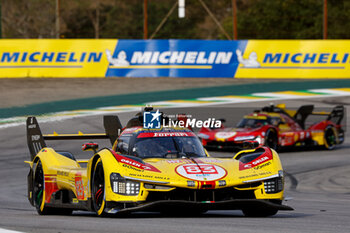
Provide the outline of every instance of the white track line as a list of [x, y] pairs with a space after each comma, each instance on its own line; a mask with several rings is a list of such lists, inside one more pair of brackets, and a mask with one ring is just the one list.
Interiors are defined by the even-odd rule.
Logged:
[[0, 229], [0, 233], [22, 233], [24, 232], [9, 230], [1, 228]]
[[[261, 93], [252, 93], [252, 95], [257, 97], [261, 96], [270, 98], [245, 98], [243, 95], [241, 99], [239, 96], [231, 98], [227, 96], [222, 96], [203, 98], [198, 98], [193, 101], [189, 100], [188, 103], [185, 99], [182, 103], [182, 100], [170, 101], [161, 101], [146, 103], [143, 105], [149, 104], [161, 108], [170, 108], [207, 106], [216, 105], [220, 105], [232, 103], [260, 102], [265, 101], [270, 101], [294, 99], [302, 99], [346, 96], [350, 96], [350, 91], [331, 89], [312, 89], [308, 91], [315, 92], [315, 95], [299, 95], [276, 93], [271, 92]], [[88, 110], [83, 110], [67, 111], [47, 114], [42, 116], [38, 116], [40, 122], [46, 122], [61, 121], [69, 119], [89, 116], [120, 113], [123, 112], [129, 112], [140, 111], [140, 106], [130, 105], [126, 105], [122, 106], [117, 106], [105, 107]], [[25, 125], [26, 117], [11, 117], [13, 118], [1, 119], [4, 122], [8, 121], [8, 123], [0, 124], [0, 129]], [[196, 100], [205, 100], [209, 102], [196, 102]], [[318, 95], [317, 93], [323, 93]]]

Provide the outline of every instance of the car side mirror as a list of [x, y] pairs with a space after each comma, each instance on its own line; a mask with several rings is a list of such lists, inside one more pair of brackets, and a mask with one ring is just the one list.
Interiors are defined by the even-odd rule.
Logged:
[[98, 143], [91, 142], [89, 143], [84, 143], [82, 146], [82, 150], [85, 151], [94, 151], [94, 153], [96, 153], [98, 149]]

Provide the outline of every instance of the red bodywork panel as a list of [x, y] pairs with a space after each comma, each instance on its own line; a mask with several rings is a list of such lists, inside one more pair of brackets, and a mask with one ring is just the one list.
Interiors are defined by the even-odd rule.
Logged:
[[[268, 130], [274, 130], [278, 136], [278, 146], [292, 146], [299, 142], [301, 143], [312, 140], [312, 132], [322, 132], [330, 125], [337, 128], [337, 129], [341, 127], [336, 125], [330, 121], [322, 121], [314, 124], [307, 129], [303, 129], [294, 119], [287, 115], [282, 113], [274, 113], [273, 117], [276, 119], [280, 119], [282, 123], [275, 125], [271, 124], [267, 124], [254, 128], [228, 128], [224, 127], [216, 129], [203, 128], [199, 131], [198, 135], [201, 139], [204, 146], [208, 146], [212, 143], [217, 142], [226, 145], [230, 143], [239, 147], [245, 140], [254, 140], [258, 141], [260, 145], [265, 145], [265, 138]], [[269, 113], [252, 113], [244, 117], [246, 118], [257, 119], [270, 117]]]

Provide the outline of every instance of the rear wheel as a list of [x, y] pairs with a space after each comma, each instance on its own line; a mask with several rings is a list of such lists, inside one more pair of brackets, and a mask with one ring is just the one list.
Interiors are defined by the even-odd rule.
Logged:
[[341, 144], [344, 142], [344, 130], [342, 129], [338, 129], [338, 143]]
[[105, 208], [105, 185], [104, 172], [102, 162], [100, 158], [99, 158], [94, 167], [93, 173], [92, 176], [92, 197], [93, 207], [98, 216], [104, 216], [107, 214], [104, 212]]
[[330, 150], [334, 149], [335, 145], [337, 144], [336, 139], [336, 131], [334, 127], [328, 127], [325, 129], [324, 138], [324, 145], [326, 149]]
[[269, 129], [266, 131], [265, 142], [265, 146], [270, 147], [272, 149], [277, 150], [278, 148], [278, 137], [277, 132], [273, 129]]

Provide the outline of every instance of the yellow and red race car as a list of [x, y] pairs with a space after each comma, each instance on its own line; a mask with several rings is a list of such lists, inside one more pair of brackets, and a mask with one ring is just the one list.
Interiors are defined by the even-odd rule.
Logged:
[[[42, 135], [40, 128], [35, 117], [28, 117], [27, 122], [27, 134], [28, 144], [32, 160], [27, 162], [30, 166], [30, 171], [28, 177], [28, 199], [40, 215], [47, 214], [70, 214], [74, 210], [82, 210], [93, 211], [100, 216], [119, 213], [128, 213], [136, 211], [153, 211], [171, 213], [200, 213], [210, 210], [242, 210], [246, 216], [267, 216], [274, 215], [280, 210], [292, 210], [292, 208], [282, 204], [284, 188], [284, 174], [278, 154], [274, 150], [267, 147], [259, 147], [241, 151], [230, 158], [214, 158], [209, 155], [193, 132], [185, 128], [163, 127], [159, 129], [148, 129], [142, 127], [142, 113], [130, 120], [127, 126], [122, 129], [118, 116], [104, 116], [105, 134], [56, 134]], [[93, 156], [87, 160], [78, 160], [69, 152], [56, 151], [46, 145], [46, 140], [53, 140], [94, 139], [109, 138], [113, 145], [111, 149], [106, 148], [99, 150], [96, 143], [87, 143], [83, 145], [83, 150], [94, 150]]]
[[[331, 112], [316, 112], [313, 105], [303, 105], [297, 110], [286, 109], [284, 103], [276, 106], [273, 105], [265, 107], [250, 114], [244, 116], [235, 128], [230, 127], [212, 128], [201, 128], [198, 135], [201, 139], [204, 146], [208, 149], [227, 149], [242, 148], [244, 141], [249, 140], [257, 141], [260, 145], [264, 145], [277, 150], [284, 147], [301, 146], [322, 146], [327, 149], [332, 149], [338, 144], [344, 143], [344, 131], [342, 127], [341, 122], [344, 117], [344, 106], [335, 106]], [[324, 119], [313, 122], [308, 127], [306, 124], [306, 119], [311, 116], [319, 116]]]

